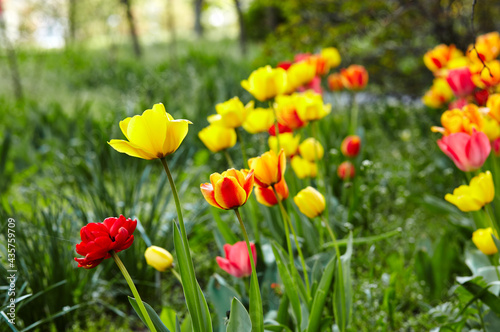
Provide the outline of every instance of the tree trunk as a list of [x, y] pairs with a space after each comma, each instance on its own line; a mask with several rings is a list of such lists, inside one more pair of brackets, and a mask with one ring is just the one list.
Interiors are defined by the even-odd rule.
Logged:
[[[17, 100], [22, 100], [24, 96], [22, 87], [20, 77], [17, 60], [17, 56], [14, 48], [10, 42], [8, 38], [6, 30], [6, 25], [3, 17], [3, 13], [0, 9], [0, 26], [1, 34], [6, 51], [7, 55], [8, 64], [11, 74], [12, 83]], [[1, 0], [0, 5], [1, 7]]]
[[175, 58], [176, 54], [177, 40], [175, 21], [175, 19], [174, 0], [167, 0], [167, 27], [171, 37], [170, 44], [171, 51], [171, 55]]
[[68, 7], [69, 13], [68, 11], [69, 31], [69, 41], [70, 43], [74, 43], [76, 36], [76, 0], [69, 0]]
[[128, 22], [130, 35], [133, 45], [135, 55], [137, 58], [141, 58], [142, 52], [137, 34], [137, 33], [133, 16], [131, 8], [130, 0], [121, 0], [124, 5], [125, 5], [126, 9], [127, 20]]
[[194, 0], [195, 2], [195, 27], [194, 27], [197, 37], [200, 38], [203, 36], [203, 27], [201, 23], [201, 17], [203, 2], [203, 0]]
[[240, 48], [242, 55], [246, 55], [247, 50], [246, 45], [246, 31], [243, 13], [241, 9], [241, 5], [239, 0], [234, 0], [235, 5], [238, 17], [240, 33]]

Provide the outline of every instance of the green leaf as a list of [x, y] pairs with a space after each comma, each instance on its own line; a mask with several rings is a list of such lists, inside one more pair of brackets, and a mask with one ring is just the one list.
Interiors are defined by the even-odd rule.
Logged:
[[500, 241], [492, 232], [491, 236], [493, 240], [498, 251], [500, 252]]
[[223, 277], [215, 273], [210, 279], [207, 287], [207, 291], [209, 299], [215, 309], [216, 314], [218, 319], [218, 324], [223, 331], [224, 327], [224, 321], [226, 316], [226, 312], [230, 310], [232, 298], [239, 297], [239, 295], [234, 288], [227, 284]]
[[308, 332], [312, 332], [317, 331], [320, 325], [320, 319], [322, 315], [328, 292], [331, 286], [335, 270], [336, 261], [336, 257], [334, 255], [324, 271], [318, 287], [314, 296], [313, 302], [309, 318], [307, 329]]
[[233, 298], [231, 306], [230, 316], [226, 331], [229, 332], [252, 332], [252, 324], [248, 313], [245, 308], [237, 298]]
[[263, 311], [261, 295], [258, 280], [255, 271], [252, 272], [250, 283], [250, 302], [249, 306], [250, 311], [250, 315], [253, 327], [252, 331], [262, 332], [264, 331], [263, 322]]
[[174, 244], [178, 260], [183, 289], [188, 309], [191, 316], [193, 326], [196, 331], [212, 331], [212, 328], [210, 314], [207, 315], [208, 307], [205, 299], [196, 279], [193, 266], [187, 252], [189, 249], [189, 245], [185, 246], [179, 229], [176, 223], [174, 223]]
[[[150, 305], [145, 302], [143, 302], [147, 312], [150, 317], [153, 324], [158, 332], [170, 332], [170, 331], [165, 325], [160, 318], [153, 308]], [[147, 325], [137, 302], [134, 297], [128, 297], [129, 301], [133, 308], [136, 312], [145, 325], [147, 326]]]
[[491, 283], [485, 286], [479, 284], [480, 281], [484, 282], [481, 277], [457, 277], [457, 281], [470, 293], [476, 298], [481, 300], [484, 303], [489, 306], [491, 310], [497, 314], [500, 314], [500, 298], [489, 291], [488, 289], [492, 286], [498, 282]]
[[335, 317], [337, 325], [341, 332], [345, 331], [349, 323], [352, 310], [352, 285], [350, 269], [350, 262], [352, 254], [352, 241], [353, 237], [352, 232], [349, 235], [346, 253], [340, 257], [340, 266], [338, 263], [335, 275], [333, 298], [333, 304]]
[[5, 320], [7, 324], [11, 329], [14, 332], [18, 332], [18, 331], [14, 326], [11, 322], [10, 324], [10, 320], [3, 311], [0, 311], [0, 319], [1, 317], [0, 322], [2, 318], [4, 320]]
[[176, 313], [174, 309], [167, 307], [163, 307], [162, 310], [160, 314], [160, 318], [161, 320], [170, 331], [174, 331], [176, 328], [176, 321], [177, 317]]
[[290, 273], [287, 268], [285, 264], [283, 263], [283, 259], [280, 253], [280, 246], [273, 240], [272, 246], [278, 268], [280, 275], [285, 287], [286, 294], [290, 301], [294, 314], [297, 326], [301, 326], [301, 313], [300, 300], [298, 296], [298, 289], [296, 284], [292, 280]]

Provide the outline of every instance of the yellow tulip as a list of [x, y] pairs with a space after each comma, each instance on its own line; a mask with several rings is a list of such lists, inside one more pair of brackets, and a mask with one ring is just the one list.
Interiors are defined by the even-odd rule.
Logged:
[[489, 115], [494, 118], [498, 121], [500, 121], [500, 94], [496, 93], [498, 94], [493, 94], [489, 96], [486, 105], [489, 110]]
[[480, 210], [485, 205], [491, 202], [494, 197], [494, 187], [491, 171], [486, 171], [473, 178], [471, 180], [469, 185], [462, 185], [454, 190], [453, 194], [446, 194], [445, 199], [456, 206], [462, 211], [467, 212]]
[[266, 132], [273, 125], [275, 120], [274, 113], [272, 109], [257, 108], [250, 111], [244, 123], [243, 124], [243, 128], [248, 132], [252, 134], [260, 133], [261, 132]]
[[473, 232], [472, 241], [480, 251], [486, 255], [490, 255], [497, 254], [498, 250], [492, 237], [496, 235], [491, 227], [484, 229], [479, 229]]
[[268, 65], [269, 66], [262, 67], [252, 72], [248, 79], [241, 82], [241, 86], [253, 95], [257, 99], [260, 101], [265, 101], [285, 92], [287, 79], [287, 75], [285, 70], [281, 68], [275, 68], [275, 69]]
[[325, 199], [323, 195], [313, 187], [309, 186], [299, 192], [294, 198], [295, 203], [303, 214], [310, 218], [313, 218], [323, 213], [325, 209], [326, 205]]
[[336, 48], [332, 47], [327, 47], [329, 48], [322, 49], [321, 52], [321, 56], [326, 59], [328, 68], [334, 68], [340, 65], [341, 61], [341, 57], [339, 52]]
[[232, 128], [227, 128], [222, 126], [216, 125], [211, 124], [203, 129], [198, 133], [200, 139], [211, 152], [216, 152], [232, 147], [236, 144], [237, 136], [236, 131]]
[[286, 93], [292, 93], [298, 88], [312, 81], [316, 74], [316, 65], [309, 61], [301, 61], [291, 65], [287, 71], [286, 70], [287, 76], [287, 80]]
[[483, 126], [482, 131], [487, 135], [489, 140], [493, 141], [500, 137], [500, 125], [497, 120], [488, 115], [487, 115], [483, 117], [484, 121], [483, 122]]
[[434, 72], [438, 71], [438, 70], [446, 67], [449, 61], [454, 60], [452, 59], [463, 57], [463, 53], [459, 50], [453, 45], [448, 46], [444, 44], [440, 44], [433, 49], [427, 52], [424, 56], [424, 62], [428, 69]]
[[439, 108], [452, 99], [454, 95], [452, 90], [447, 82], [445, 78], [437, 78], [433, 80], [433, 84], [429, 91], [428, 90], [422, 99], [422, 102], [427, 106], [433, 108]]
[[244, 122], [248, 114], [249, 110], [253, 109], [254, 105], [253, 101], [249, 102], [245, 107], [238, 97], [235, 97], [225, 102], [216, 105], [216, 112], [219, 114], [213, 115], [208, 117], [208, 121], [212, 124], [215, 124], [230, 128], [236, 128], [241, 126]]
[[119, 123], [122, 132], [128, 140], [113, 139], [108, 142], [118, 152], [125, 153], [131, 156], [149, 160], [162, 158], [175, 152], [178, 148], [187, 134], [188, 130], [188, 124], [192, 124], [190, 121], [181, 119], [175, 120], [166, 111], [162, 103], [154, 105], [152, 109], [145, 110], [142, 115], [137, 115], [133, 117], [128, 117]]
[[299, 146], [299, 151], [301, 156], [307, 160], [313, 162], [317, 160], [321, 160], [323, 158], [324, 154], [324, 149], [321, 144], [320, 142], [313, 138], [308, 138], [302, 142]]
[[291, 161], [291, 165], [294, 172], [298, 178], [303, 179], [308, 177], [313, 178], [317, 176], [317, 167], [316, 163], [307, 160], [302, 158], [299, 156], [294, 156]]
[[329, 104], [324, 105], [322, 95], [318, 94], [311, 90], [299, 94], [295, 94], [295, 100], [297, 112], [300, 119], [305, 122], [321, 119], [327, 115], [331, 112], [331, 105]]
[[173, 257], [170, 252], [169, 252], [163, 248], [155, 246], [149, 246], [145, 252], [145, 256], [147, 264], [153, 267], [157, 270], [161, 272], [165, 271], [173, 265]]
[[[280, 149], [283, 149], [287, 157], [291, 157], [297, 153], [300, 140], [300, 134], [294, 137], [292, 133], [284, 133], [278, 135], [279, 139], [279, 143]], [[268, 140], [269, 145], [270, 149], [276, 153], [278, 153], [278, 138], [275, 136], [270, 136]]]

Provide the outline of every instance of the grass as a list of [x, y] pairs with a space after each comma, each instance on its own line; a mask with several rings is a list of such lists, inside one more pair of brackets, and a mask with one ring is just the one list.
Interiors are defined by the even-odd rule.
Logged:
[[[139, 288], [144, 300], [155, 307], [172, 306], [182, 317], [186, 312], [181, 287], [170, 274], [161, 274], [161, 286], [158, 290], [158, 274], [146, 265], [142, 254], [149, 243], [173, 250], [171, 221], [175, 216], [175, 208], [160, 163], [138, 160], [115, 152], [106, 143], [110, 138], [121, 138], [118, 122], [127, 116], [135, 115], [161, 101], [175, 118], [186, 118], [193, 121], [189, 134], [179, 150], [169, 161], [180, 192], [197, 274], [202, 288], [206, 288], [214, 271], [226, 277], [215, 265], [215, 256], [220, 255], [222, 239], [211, 211], [199, 192], [199, 184], [207, 181], [210, 173], [228, 168], [222, 154], [210, 154], [195, 135], [207, 123], [205, 117], [214, 112], [215, 104], [237, 95], [246, 101], [251, 98], [238, 84], [253, 70], [252, 57], [243, 60], [232, 43], [223, 41], [218, 43], [183, 44], [176, 58], [172, 59], [165, 44], [147, 47], [145, 59], [135, 60], [127, 48], [119, 46], [98, 50], [74, 49], [59, 51], [19, 50], [19, 61], [27, 100], [17, 102], [13, 100], [4, 60], [0, 68], [0, 161], [2, 220], [12, 217], [17, 221], [17, 263], [20, 271], [17, 285], [24, 285], [23, 294], [34, 294], [21, 302], [18, 308], [19, 324], [42, 330], [100, 330], [111, 325], [118, 331], [140, 326], [127, 302], [128, 290], [116, 267], [107, 260], [91, 272], [76, 268], [74, 246], [79, 240], [79, 229], [87, 223], [122, 214], [138, 218], [140, 224], [133, 247], [120, 255]], [[453, 166], [438, 149], [429, 129], [440, 117], [414, 101], [397, 101], [381, 96], [360, 106], [363, 143], [362, 155], [355, 161], [361, 166], [354, 185], [358, 202], [351, 212], [344, 203], [349, 189], [333, 175], [342, 158], [339, 151], [340, 143], [345, 136], [349, 107], [340, 105], [335, 96], [326, 95], [335, 107], [329, 120], [320, 122], [320, 136], [326, 151], [325, 163], [330, 185], [335, 196], [328, 204], [339, 232], [354, 229], [355, 237], [370, 236], [402, 228], [401, 235], [380, 242], [356, 245], [352, 264], [355, 295], [352, 331], [377, 330], [420, 330], [434, 328], [438, 323], [429, 312], [430, 308], [449, 299], [447, 293], [455, 275], [468, 273], [460, 257], [462, 244], [468, 240], [467, 228], [458, 228], [450, 224], [457, 216], [434, 202], [461, 181], [454, 174]], [[453, 238], [449, 256], [455, 264], [430, 281], [416, 272], [426, 258], [420, 252], [432, 254], [443, 235]], [[246, 136], [249, 156], [263, 153], [262, 138]], [[221, 221], [237, 234], [237, 227], [233, 215], [220, 213]], [[270, 239], [280, 232], [280, 225], [271, 224], [261, 231]], [[244, 164], [236, 146], [230, 152], [237, 165]], [[257, 217], [271, 221], [268, 209], [258, 209]], [[308, 254], [314, 253], [311, 241], [306, 240]], [[291, 190], [304, 186], [307, 182], [297, 181]], [[248, 206], [243, 209], [244, 217], [252, 218]], [[0, 273], [0, 280], [6, 285], [5, 274]], [[3, 223], [0, 238], [6, 233]], [[271, 308], [274, 294], [268, 297]]]

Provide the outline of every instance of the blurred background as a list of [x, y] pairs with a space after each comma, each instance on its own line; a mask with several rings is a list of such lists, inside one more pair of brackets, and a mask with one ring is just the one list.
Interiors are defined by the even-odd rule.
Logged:
[[[198, 189], [212, 172], [228, 168], [222, 154], [211, 154], [198, 139], [197, 132], [207, 125], [206, 116], [214, 113], [214, 105], [238, 95], [244, 103], [252, 98], [239, 84], [257, 67], [293, 59], [294, 55], [332, 46], [340, 51], [343, 69], [353, 63], [364, 65], [371, 76], [367, 89], [359, 99], [364, 147], [360, 159], [359, 205], [351, 220], [358, 228], [355, 237], [375, 235], [401, 228], [404, 235], [382, 243], [356, 245], [353, 259], [355, 320], [351, 330], [429, 330], [459, 310], [459, 300], [447, 292], [456, 275], [468, 274], [461, 249], [471, 238], [464, 216], [440, 201], [446, 192], [460, 183], [452, 164], [438, 149], [429, 128], [439, 122], [440, 111], [423, 107], [419, 100], [434, 78], [421, 59], [426, 51], [441, 43], [453, 43], [463, 50], [481, 33], [500, 30], [500, 1], [476, 0], [473, 30], [471, 24], [472, 0], [335, 0], [0, 0], [0, 218], [0, 243], [4, 243], [7, 217], [17, 219], [17, 256], [19, 297], [26, 296], [18, 305], [18, 321], [25, 331], [127, 331], [141, 326], [127, 303], [128, 290], [113, 262], [106, 262], [91, 271], [76, 268], [74, 248], [82, 225], [122, 214], [141, 220], [134, 246], [120, 255], [145, 299], [155, 308], [172, 308], [184, 319], [186, 310], [180, 286], [170, 274], [160, 276], [142, 259], [145, 248], [152, 243], [173, 251], [171, 221], [176, 214], [160, 163], [139, 160], [113, 151], [105, 142], [122, 137], [118, 122], [162, 102], [173, 117], [191, 119], [194, 124], [180, 149], [169, 161], [181, 193], [196, 270], [202, 288], [209, 293], [214, 290], [213, 273], [218, 272], [214, 258], [222, 252], [216, 224], [221, 220], [238, 229], [231, 216], [222, 213], [216, 221]], [[338, 146], [347, 133], [343, 122], [349, 113], [346, 95], [326, 92], [323, 98], [334, 105], [329, 126], [321, 129], [333, 175], [341, 157]], [[340, 197], [334, 199], [336, 219], [343, 220], [348, 215]], [[259, 155], [257, 139], [247, 135], [248, 155]], [[229, 151], [236, 164], [244, 164], [237, 148]], [[0, 286], [0, 310], [8, 299]], [[4, 268], [0, 266], [0, 285], [7, 284]], [[341, 193], [343, 184], [336, 179], [334, 193]], [[218, 325], [221, 329], [223, 317], [219, 312]]]

